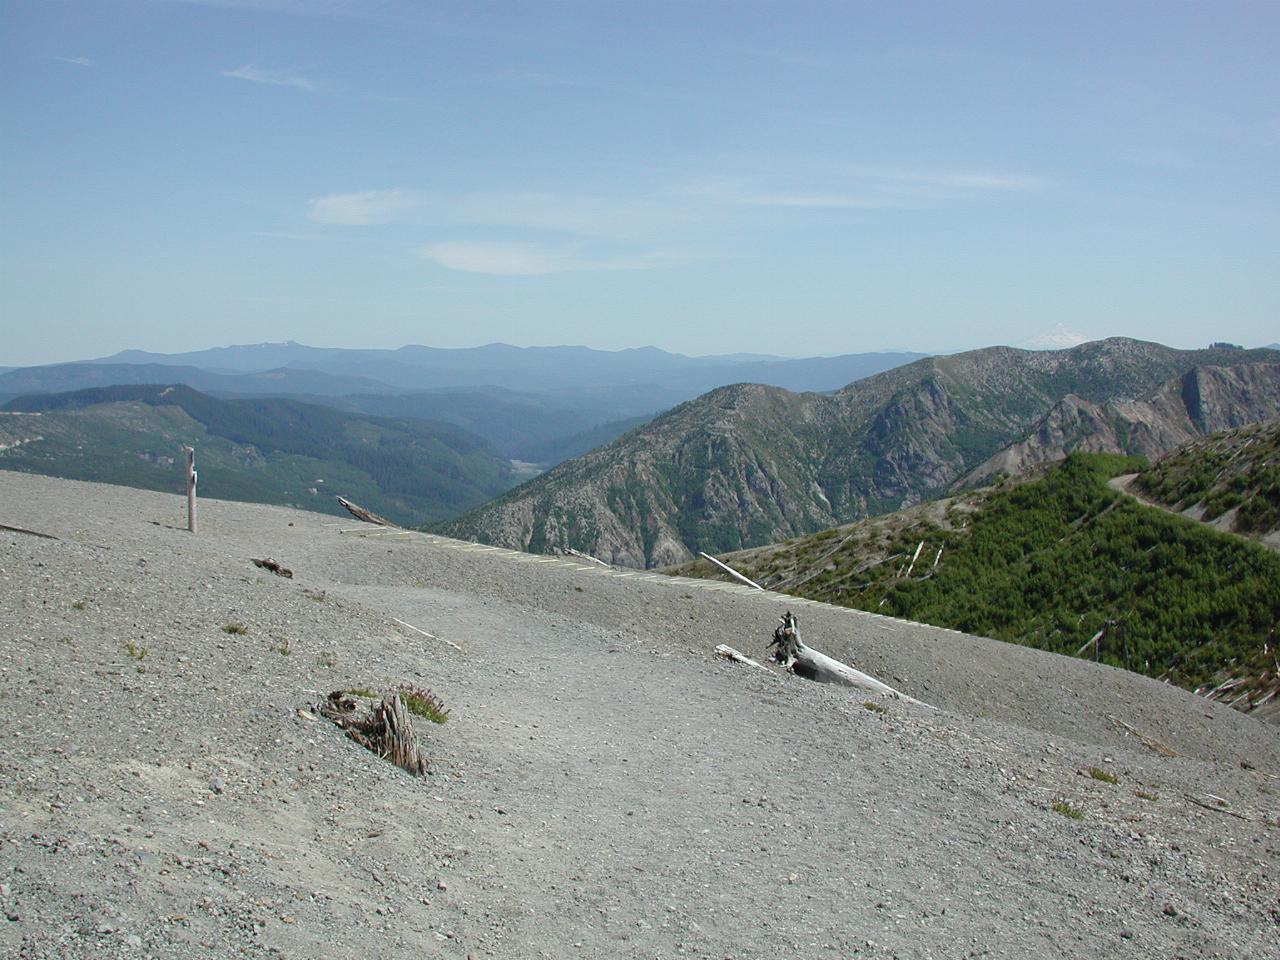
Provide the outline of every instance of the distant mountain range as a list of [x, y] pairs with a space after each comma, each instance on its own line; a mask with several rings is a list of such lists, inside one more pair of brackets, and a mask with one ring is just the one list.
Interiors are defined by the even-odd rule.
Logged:
[[690, 357], [650, 347], [613, 351], [596, 350], [581, 346], [519, 347], [496, 343], [474, 348], [450, 349], [411, 345], [395, 349], [316, 348], [288, 342], [229, 347], [172, 355], [127, 351], [91, 363], [187, 365], [216, 373], [258, 373], [282, 368], [322, 372], [335, 376], [367, 378], [398, 389], [414, 391], [496, 386], [519, 392], [554, 395], [583, 390], [609, 391], [638, 387], [651, 388], [687, 399], [719, 386], [737, 382], [761, 382], [798, 391], [827, 391], [923, 356], [911, 353], [875, 353], [796, 359], [742, 355]]
[[0, 402], [25, 394], [62, 392], [120, 384], [180, 383], [222, 397], [280, 396], [393, 418], [419, 418], [455, 424], [480, 435], [506, 458], [549, 465], [609, 440], [662, 411], [716, 387], [735, 382], [763, 382], [801, 391], [834, 391], [855, 380], [919, 358], [919, 353], [880, 353], [800, 359], [773, 358], [750, 354], [692, 358], [651, 348], [610, 352], [578, 347], [519, 348], [501, 344], [457, 350], [412, 346], [391, 350], [318, 348], [291, 342], [228, 347], [180, 354], [159, 354], [133, 350], [91, 361], [0, 371]]
[[377, 418], [279, 398], [229, 400], [210, 397], [180, 384], [116, 386], [12, 400], [0, 418], [0, 468], [175, 492], [183, 490], [182, 444], [196, 446], [201, 496], [287, 505], [341, 514], [338, 494], [404, 525], [421, 524], [455, 515], [510, 488], [521, 476], [483, 440], [453, 425], [406, 419]]
[[[1151, 453], [1189, 434], [1280, 414], [1280, 352], [1228, 348], [1187, 351], [1117, 337], [1060, 351], [1032, 352], [1000, 347], [919, 361], [858, 381], [831, 395], [799, 394], [769, 386], [740, 384], [721, 388], [681, 405], [598, 450], [567, 462], [442, 528], [451, 535], [538, 552], [579, 549], [612, 563], [648, 567], [682, 561], [697, 551], [721, 552], [775, 541], [903, 507], [939, 495], [1014, 444], [1023, 444], [1018, 463], [1035, 462], [1088, 443], [1092, 433], [1046, 428], [1056, 409], [1112, 413], [1123, 408], [1137, 419], [1138, 402], [1146, 402], [1147, 432], [1112, 423], [1113, 446]], [[1177, 405], [1172, 400], [1194, 387], [1202, 394]]]

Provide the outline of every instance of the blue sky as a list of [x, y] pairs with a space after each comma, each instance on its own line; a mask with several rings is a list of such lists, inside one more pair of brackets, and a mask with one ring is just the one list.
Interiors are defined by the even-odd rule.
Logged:
[[1134, 336], [1186, 347], [1223, 339], [1254, 345], [1280, 340], [1280, 3], [1004, 3], [610, 2], [419, 2], [415, 0], [3, 1], [0, 40], [0, 304], [5, 330], [0, 366], [83, 358], [132, 347], [164, 351], [283, 339], [338, 346], [580, 343], [609, 350], [649, 344], [684, 353], [828, 354], [888, 349], [950, 351], [1058, 334]]

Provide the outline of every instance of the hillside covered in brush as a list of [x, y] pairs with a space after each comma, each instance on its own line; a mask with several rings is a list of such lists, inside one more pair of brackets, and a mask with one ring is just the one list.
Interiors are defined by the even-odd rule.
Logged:
[[402, 524], [420, 524], [452, 516], [507, 489], [517, 480], [509, 462], [495, 455], [485, 442], [455, 426], [410, 419], [397, 420], [354, 414], [284, 399], [222, 400], [179, 385], [144, 385], [111, 387], [15, 399], [0, 416], [0, 468], [165, 491], [182, 491], [184, 484], [183, 444], [196, 447], [201, 496], [295, 506], [340, 514], [335, 497], [341, 495]]
[[[1106, 407], [1158, 397], [1183, 398], [1150, 406], [1144, 430], [1113, 431], [1101, 448], [1160, 453], [1193, 435], [1280, 415], [1280, 354], [1269, 350], [1216, 349], [1185, 351], [1118, 337], [1060, 351], [1028, 351], [999, 347], [918, 361], [854, 383], [833, 394], [798, 394], [763, 385], [741, 384], [718, 389], [674, 409], [604, 447], [565, 463], [441, 529], [454, 536], [537, 552], [579, 549], [613, 563], [641, 567], [681, 562], [699, 551], [720, 552], [771, 542], [902, 508], [940, 495], [1015, 443], [1036, 445], [1035, 434], [1058, 405]], [[1054, 435], [1058, 447], [1094, 449], [1092, 431], [1083, 429], [1072, 435]], [[1027, 451], [1019, 462], [1044, 459]]]
[[[725, 561], [766, 588], [1070, 655], [1094, 656], [1104, 662], [1205, 692], [1224, 684], [1241, 709], [1273, 704], [1280, 682], [1275, 660], [1280, 619], [1280, 555], [1133, 499], [1108, 487], [1108, 478], [1143, 467], [1142, 461], [1107, 454], [1073, 454], [1035, 479], [976, 491], [895, 514], [771, 546], [727, 555]], [[670, 571], [689, 576], [723, 576], [709, 562], [697, 561]]]
[[1280, 419], [1213, 435], [1187, 445], [1141, 474], [1134, 483], [1135, 492], [1162, 505], [1235, 533], [1258, 538], [1280, 548]]

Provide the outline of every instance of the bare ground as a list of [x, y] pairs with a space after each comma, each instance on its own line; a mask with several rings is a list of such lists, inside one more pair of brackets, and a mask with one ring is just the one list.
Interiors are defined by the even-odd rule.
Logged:
[[[58, 541], [0, 530], [0, 954], [24, 957], [713, 957], [1267, 957], [1280, 955], [1280, 739], [1275, 728], [1134, 674], [978, 638], [730, 586], [522, 555], [415, 534], [391, 534], [285, 509], [204, 501], [198, 537], [183, 530], [184, 502], [177, 497], [0, 472], [1, 523], [56, 535]], [[433, 688], [452, 710], [445, 726], [419, 725], [433, 766], [417, 780], [358, 747], [307, 709], [331, 689], [407, 681]], [[718, 662], [710, 651], [723, 641], [760, 658], [778, 614], [794, 608], [809, 642], [940, 708], [934, 711]], [[249, 563], [268, 555], [296, 573], [287, 581]], [[462, 652], [395, 624], [395, 617], [461, 645]]]

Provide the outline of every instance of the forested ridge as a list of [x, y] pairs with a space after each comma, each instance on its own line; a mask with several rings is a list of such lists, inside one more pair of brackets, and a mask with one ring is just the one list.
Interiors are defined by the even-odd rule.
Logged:
[[[333, 509], [331, 493], [366, 498], [368, 507], [406, 524], [423, 523], [453, 515], [507, 489], [516, 481], [511, 466], [476, 436], [454, 425], [409, 419], [378, 418], [285, 399], [219, 399], [180, 385], [129, 385], [19, 398], [7, 405], [9, 410], [40, 413], [40, 418], [21, 418], [9, 428], [23, 427], [43, 439], [4, 451], [0, 465], [79, 479], [98, 480], [157, 489], [180, 489], [173, 457], [180, 442], [199, 445], [203, 495]], [[158, 412], [178, 412], [180, 416], [146, 416], [142, 404]]]
[[1276, 629], [1280, 618], [1280, 555], [1186, 519], [1139, 503], [1107, 487], [1109, 477], [1143, 468], [1144, 462], [1119, 455], [1074, 454], [1035, 481], [1013, 483], [951, 502], [944, 511], [923, 512], [863, 535], [845, 528], [729, 557], [729, 562], [766, 586], [803, 596], [1067, 654], [1088, 656], [1192, 689], [1233, 679], [1245, 680], [1235, 689], [1262, 698], [1276, 683]]
[[1280, 527], [1280, 419], [1218, 434], [1187, 446], [1176, 454], [1162, 460], [1138, 478], [1138, 488], [1146, 496], [1175, 510], [1193, 510], [1205, 521], [1223, 520], [1228, 530], [1247, 535], [1262, 535]]

